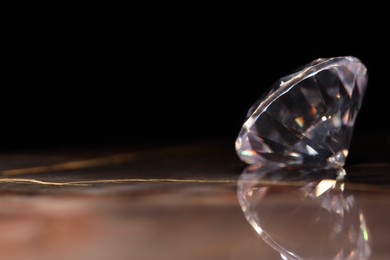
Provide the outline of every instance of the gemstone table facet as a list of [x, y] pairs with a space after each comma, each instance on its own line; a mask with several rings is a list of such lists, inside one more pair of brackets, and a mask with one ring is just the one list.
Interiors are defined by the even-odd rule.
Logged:
[[236, 150], [240, 159], [249, 164], [268, 161], [274, 162], [281, 165], [325, 167], [340, 167], [344, 165], [346, 159], [356, 117], [361, 106], [367, 83], [367, 69], [356, 57], [338, 57], [336, 58], [318, 59], [305, 66], [298, 71], [282, 78], [274, 84], [270, 91], [251, 107], [245, 122], [236, 141]]

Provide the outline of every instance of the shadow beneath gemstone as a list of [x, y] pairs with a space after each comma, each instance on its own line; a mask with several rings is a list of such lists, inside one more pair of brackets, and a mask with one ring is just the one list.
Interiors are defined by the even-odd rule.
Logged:
[[370, 238], [369, 233], [363, 213], [353, 195], [347, 188], [348, 184], [343, 177], [345, 173], [345, 169], [311, 169], [289, 170], [285, 168], [277, 168], [271, 165], [263, 165], [262, 167], [248, 166], [241, 175], [238, 184], [238, 199], [247, 220], [264, 241], [279, 253], [282, 259], [368, 259], [371, 254]]

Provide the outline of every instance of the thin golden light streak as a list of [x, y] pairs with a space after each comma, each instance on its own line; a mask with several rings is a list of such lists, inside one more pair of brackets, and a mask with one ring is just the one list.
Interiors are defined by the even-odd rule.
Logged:
[[[78, 186], [83, 185], [98, 184], [121, 183], [149, 182], [154, 183], [164, 182], [185, 183], [205, 183], [216, 184], [231, 183], [236, 184], [238, 180], [234, 179], [217, 179], [213, 180], [199, 179], [184, 179], [162, 178], [158, 178], [144, 179], [140, 178], [122, 179], [113, 179], [91, 180], [78, 181], [64, 182], [59, 182], [43, 181], [34, 179], [20, 178], [3, 178], [5, 179], [0, 179], [0, 183], [10, 183], [33, 184], [37, 184], [59, 186], [67, 186], [76, 185]], [[286, 182], [264, 181], [254, 183], [261, 185], [280, 186], [299, 186], [306, 183], [304, 182]], [[242, 182], [253, 183], [250, 181], [244, 181]]]
[[69, 182], [51, 182], [43, 181], [32, 179], [23, 179], [19, 178], [15, 179], [10, 178], [8, 179], [0, 179], [0, 183], [6, 183], [25, 184], [37, 184], [42, 185], [61, 186], [69, 186], [73, 185], [78, 186], [87, 186], [86, 184]]
[[18, 178], [6, 178], [4, 179], [0, 179], [0, 183], [8, 183], [31, 184], [39, 184], [43, 185], [62, 186], [73, 186], [71, 185], [80, 186], [88, 186], [91, 184], [98, 184], [119, 183], [123, 183], [146, 182], [151, 182], [155, 183], [160, 182], [167, 182], [188, 183], [235, 183], [238, 181], [229, 179], [223, 180], [224, 179], [218, 180], [206, 180], [184, 179], [140, 179], [136, 178], [132, 179], [116, 179], [94, 180], [77, 181], [65, 182], [59, 182], [43, 181], [34, 179]]
[[[148, 183], [193, 183], [216, 184], [236, 184], [239, 182], [235, 179], [217, 179], [213, 180], [199, 179], [183, 179], [163, 178], [141, 179], [143, 178], [120, 179], [87, 180], [82, 181], [60, 182], [43, 181], [34, 179], [20, 178], [0, 178], [0, 183], [29, 184], [33, 184], [53, 186], [90, 186], [94, 184], [119, 184], [143, 182]], [[249, 181], [239, 181], [242, 183], [252, 183], [257, 186], [282, 187], [301, 187], [309, 183], [303, 181], [288, 182], [274, 181], [260, 180], [262, 181]], [[376, 185], [353, 184], [349, 183], [348, 186], [348, 190], [363, 191], [370, 191], [390, 193], [390, 189], [387, 187]]]

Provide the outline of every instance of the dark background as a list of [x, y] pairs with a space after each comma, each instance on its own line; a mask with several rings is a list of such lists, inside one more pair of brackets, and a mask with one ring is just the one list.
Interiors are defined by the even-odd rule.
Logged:
[[369, 20], [368, 15], [357, 13], [345, 17], [342, 10], [335, 9], [324, 16], [305, 9], [300, 16], [285, 17], [278, 9], [259, 8], [253, 11], [251, 7], [238, 10], [233, 6], [227, 10], [203, 8], [193, 9], [186, 7], [179, 12], [165, 5], [163, 13], [157, 5], [142, 10], [117, 7], [69, 6], [64, 6], [52, 12], [41, 11], [36, 15], [28, 15], [19, 24], [11, 23], [0, 44], [0, 84], [1, 88], [0, 117], [0, 149], [4, 152], [41, 149], [72, 148], [90, 148], [110, 146], [176, 144], [221, 139], [233, 142], [240, 128], [247, 110], [274, 81], [300, 66], [320, 57], [351, 55], [358, 57], [367, 65], [370, 77], [369, 85], [354, 137], [354, 144], [365, 139], [365, 149], [386, 149], [389, 142], [389, 42], [386, 37], [387, 27], [386, 16], [375, 15], [384, 21]]

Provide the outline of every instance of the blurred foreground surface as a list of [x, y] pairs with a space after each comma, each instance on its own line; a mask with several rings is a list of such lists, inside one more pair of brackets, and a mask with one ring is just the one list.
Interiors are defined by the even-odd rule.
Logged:
[[[133, 151], [83, 152], [63, 152], [2, 155], [0, 159], [0, 259], [7, 259], [165, 259], [241, 259], [280, 259], [280, 255], [263, 241], [248, 222], [239, 202], [237, 189], [244, 166], [238, 160], [231, 145], [217, 144], [204, 144], [172, 148], [150, 149]], [[390, 239], [390, 165], [385, 163], [373, 164], [353, 164], [346, 168], [348, 178], [346, 188], [351, 194], [365, 218], [365, 224], [369, 230], [369, 239], [370, 259], [388, 259], [390, 254], [388, 243]], [[286, 191], [286, 183], [279, 188], [274, 188], [260, 208], [265, 212], [274, 212], [275, 216], [294, 203]], [[298, 233], [296, 226], [304, 229], [304, 218], [300, 224], [298, 219], [296, 225], [283, 226], [283, 232], [289, 238], [289, 231]], [[300, 236], [299, 247], [312, 246], [314, 236]], [[300, 204], [300, 211], [303, 216], [313, 212], [313, 204]], [[278, 217], [265, 216], [271, 229], [280, 225]], [[266, 183], [261, 185], [271, 185], [278, 187], [278, 183]], [[321, 237], [330, 238], [319, 233]]]

